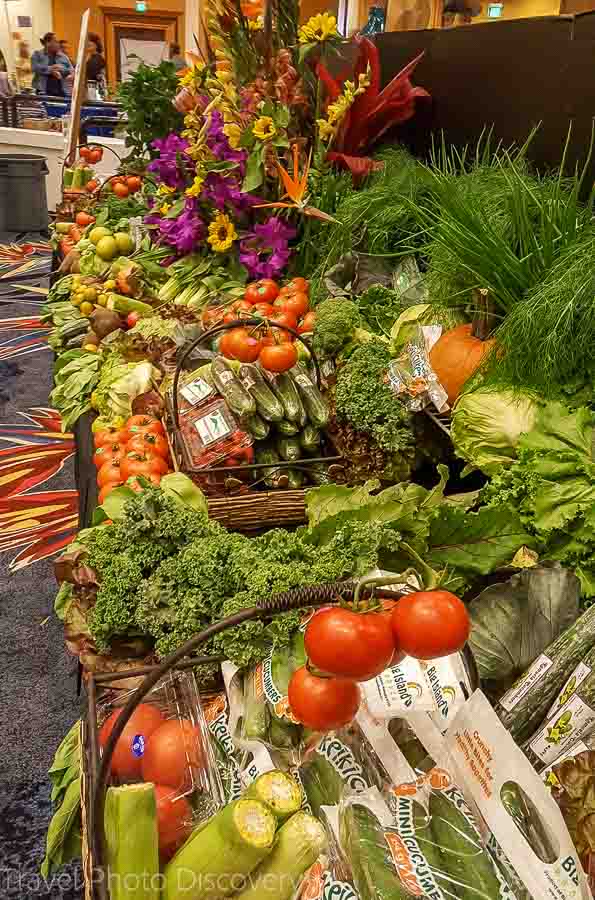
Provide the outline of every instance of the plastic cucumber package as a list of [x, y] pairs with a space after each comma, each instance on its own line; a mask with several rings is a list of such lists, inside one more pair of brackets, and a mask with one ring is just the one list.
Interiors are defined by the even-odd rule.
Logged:
[[[113, 813], [111, 825], [117, 830], [137, 806], [145, 819], [151, 809], [156, 810], [158, 824], [161, 816], [168, 826], [159, 829], [159, 849], [161, 860], [167, 860], [191, 830], [213, 816], [225, 803], [225, 795], [195, 677], [191, 671], [173, 671], [164, 676], [136, 708], [117, 741], [111, 758], [109, 784], [113, 791]], [[98, 723], [99, 747], [102, 752], [125, 704], [134, 692], [126, 690], [111, 696], [98, 706]], [[154, 786], [154, 794], [143, 800], [139, 789], [143, 785]], [[124, 790], [134, 786], [138, 792]]]

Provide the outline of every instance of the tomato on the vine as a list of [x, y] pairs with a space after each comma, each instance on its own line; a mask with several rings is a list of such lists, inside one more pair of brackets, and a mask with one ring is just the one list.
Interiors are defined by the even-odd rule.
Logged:
[[126, 447], [126, 452], [132, 451], [143, 454], [144, 452], [155, 453], [167, 461], [169, 455], [169, 446], [166, 438], [161, 434], [150, 432], [142, 432], [132, 436]]
[[262, 338], [262, 342], [263, 346], [272, 346], [280, 344], [292, 343], [294, 341], [294, 337], [292, 333], [281, 329], [271, 329], [266, 332]]
[[294, 313], [287, 311], [277, 309], [270, 317], [270, 320], [286, 327], [298, 330], [298, 320]]
[[263, 317], [269, 317], [273, 315], [275, 311], [275, 307], [268, 303], [262, 302], [254, 304], [253, 309], [254, 313]]
[[101, 488], [108, 484], [108, 483], [121, 484], [124, 479], [122, 475], [121, 466], [121, 462], [108, 461], [98, 470], [97, 477], [98, 486]]
[[246, 289], [244, 296], [246, 300], [254, 304], [262, 302], [272, 303], [279, 294], [279, 286], [273, 279], [261, 279], [262, 280], [249, 284]]
[[330, 675], [364, 681], [374, 678], [388, 667], [393, 657], [395, 646], [390, 620], [379, 613], [360, 613], [339, 607], [332, 607], [316, 613], [308, 623], [305, 633], [305, 648], [311, 664], [318, 670]]
[[218, 351], [225, 357], [229, 359], [233, 359], [235, 358], [232, 351], [234, 341], [233, 338], [233, 331], [236, 329], [231, 329], [224, 332], [221, 336], [218, 343]]
[[151, 452], [140, 452], [132, 451], [126, 453], [122, 460], [120, 469], [122, 480], [125, 481], [132, 476], [143, 476], [148, 477], [152, 474], [160, 476], [166, 474], [168, 470], [168, 466], [163, 457]]
[[89, 161], [91, 152], [92, 152], [91, 148], [85, 145], [79, 148], [79, 152], [80, 158], [86, 161]]
[[[136, 492], [141, 492], [145, 489], [145, 485], [142, 484], [139, 476], [131, 476], [126, 480], [125, 485]], [[151, 473], [141, 476], [145, 479], [157, 486], [160, 484], [162, 475], [158, 474]]]
[[465, 604], [453, 594], [445, 590], [420, 591], [402, 597], [396, 605], [391, 615], [393, 634], [396, 646], [408, 655], [421, 659], [432, 659], [448, 655], [461, 650], [468, 638], [470, 630], [470, 618]]
[[243, 363], [250, 363], [257, 360], [262, 349], [262, 342], [259, 337], [254, 336], [248, 328], [243, 327], [239, 327], [231, 330], [229, 334], [229, 340], [225, 345], [233, 357]]
[[140, 189], [142, 185], [142, 179], [138, 176], [128, 176], [126, 180], [126, 184], [130, 192], [134, 193]]
[[316, 320], [316, 312], [312, 310], [307, 312], [303, 319], [298, 328], [299, 333], [302, 334], [309, 333], [313, 332]]
[[95, 164], [99, 162], [103, 157], [103, 150], [98, 147], [91, 149], [88, 158], [89, 164]]
[[142, 414], [131, 416], [125, 426], [124, 432], [126, 436], [126, 442], [135, 434], [146, 432], [157, 434], [164, 434], [164, 430], [160, 421], [156, 417]]
[[260, 352], [259, 361], [266, 370], [276, 373], [281, 373], [287, 371], [296, 364], [298, 357], [298, 352], [293, 343], [288, 342], [286, 343], [276, 343], [269, 346], [264, 346]]
[[253, 305], [250, 301], [240, 299], [233, 302], [230, 307], [230, 311], [237, 313], [236, 318], [249, 317], [253, 314]]
[[113, 185], [113, 192], [115, 196], [121, 199], [127, 198], [130, 194], [128, 187], [124, 184], [118, 183]]
[[102, 445], [97, 448], [93, 456], [93, 461], [96, 467], [99, 469], [107, 462], [117, 462], [119, 463], [124, 453], [124, 447], [121, 443], [116, 442], [112, 443], [107, 443]]
[[361, 696], [358, 684], [353, 680], [342, 678], [324, 678], [314, 675], [305, 667], [301, 667], [292, 674], [288, 688], [288, 702], [294, 717], [305, 726], [316, 731], [330, 731], [344, 726], [351, 722], [358, 710]]
[[291, 280], [284, 286], [284, 290], [289, 293], [294, 292], [302, 292], [307, 293], [309, 290], [309, 282], [305, 278], [301, 277], [296, 277]]
[[126, 443], [127, 438], [125, 430], [114, 426], [107, 426], [109, 427], [97, 431], [94, 436], [94, 444], [96, 448], [105, 444]]
[[285, 298], [282, 308], [286, 311], [292, 313], [299, 319], [309, 311], [309, 300], [306, 294], [298, 292]]

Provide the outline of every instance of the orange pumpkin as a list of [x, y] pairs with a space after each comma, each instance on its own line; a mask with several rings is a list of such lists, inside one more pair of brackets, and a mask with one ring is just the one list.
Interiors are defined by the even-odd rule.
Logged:
[[433, 347], [430, 353], [430, 362], [439, 380], [447, 392], [449, 404], [452, 406], [460, 394], [465, 384], [479, 368], [486, 357], [492, 350], [495, 343], [494, 339], [483, 340], [473, 335], [473, 324], [465, 324], [456, 327], [444, 333]]

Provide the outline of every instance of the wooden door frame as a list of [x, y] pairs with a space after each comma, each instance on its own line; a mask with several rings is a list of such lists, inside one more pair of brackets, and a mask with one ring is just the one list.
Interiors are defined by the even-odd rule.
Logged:
[[145, 29], [164, 30], [168, 42], [180, 43], [181, 20], [184, 14], [179, 11], [163, 9], [138, 13], [133, 9], [117, 7], [100, 7], [103, 20], [103, 32], [105, 36], [105, 47], [107, 70], [107, 78], [110, 84], [115, 85], [117, 78], [117, 64], [115, 32], [117, 27], [131, 27], [143, 25]]

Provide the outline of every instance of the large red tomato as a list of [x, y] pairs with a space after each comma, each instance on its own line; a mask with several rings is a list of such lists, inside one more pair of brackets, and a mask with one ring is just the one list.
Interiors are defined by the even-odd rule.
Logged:
[[[142, 759], [150, 737], [165, 721], [162, 714], [156, 706], [144, 702], [138, 706], [132, 714], [115, 746], [110, 765], [111, 772], [121, 780], [136, 779], [140, 777]], [[103, 749], [122, 710], [117, 708], [104, 723], [99, 733], [99, 746]]]
[[166, 785], [155, 785], [155, 790], [158, 834], [160, 854], [166, 858], [170, 858], [176, 850], [187, 837], [192, 829], [192, 809], [188, 801], [182, 796], [178, 796], [174, 789]]
[[298, 329], [300, 334], [308, 333], [313, 332], [316, 320], [316, 312], [312, 310], [307, 312], [302, 321]]
[[229, 341], [226, 345], [233, 358], [245, 363], [250, 363], [255, 362], [258, 358], [262, 348], [262, 343], [260, 339], [252, 333], [248, 328], [239, 327], [231, 330]]
[[143, 432], [133, 435], [127, 444], [126, 451], [133, 451], [141, 453], [145, 452], [154, 453], [166, 459], [169, 457], [169, 446], [166, 438], [161, 434], [156, 434], [152, 432]]
[[200, 732], [190, 721], [183, 719], [172, 719], [167, 721], [153, 733], [143, 756], [141, 769], [143, 780], [168, 786], [178, 791], [191, 789], [196, 778], [196, 770], [203, 768], [202, 746]]
[[470, 630], [470, 618], [464, 603], [452, 593], [444, 590], [434, 590], [416, 592], [402, 597], [396, 605], [392, 613], [392, 626], [395, 643], [399, 649], [411, 656], [421, 659], [431, 659], [448, 655], [461, 650], [468, 638]]
[[126, 431], [115, 426], [109, 426], [94, 433], [94, 445], [97, 448], [105, 444], [125, 443], [126, 437]]
[[122, 444], [116, 442], [114, 443], [107, 443], [102, 445], [97, 448], [94, 454], [93, 459], [95, 465], [99, 470], [106, 462], [120, 462], [125, 449]]
[[283, 326], [297, 330], [298, 326], [298, 320], [294, 313], [289, 312], [277, 309], [277, 311], [269, 317], [271, 321]]
[[388, 618], [376, 613], [359, 613], [339, 607], [323, 609], [314, 615], [308, 624], [305, 633], [305, 648], [310, 661], [314, 667], [324, 673], [360, 681], [366, 681], [377, 676], [389, 666], [393, 657], [395, 646], [390, 622]]
[[280, 343], [269, 346], [264, 346], [259, 356], [259, 361], [263, 368], [274, 373], [281, 373], [287, 371], [296, 364], [298, 357], [298, 352], [293, 343]]
[[129, 477], [141, 475], [148, 476], [152, 474], [159, 475], [165, 475], [168, 471], [168, 466], [163, 457], [156, 454], [147, 452], [141, 453], [134, 451], [126, 453], [122, 460], [120, 468], [122, 480], [126, 481]]
[[287, 296], [283, 303], [282, 309], [295, 315], [299, 319], [309, 311], [309, 301], [306, 294], [298, 292]]
[[271, 303], [275, 300], [279, 293], [279, 287], [277, 283], [270, 279], [263, 279], [247, 286], [246, 291], [244, 296], [247, 301], [253, 304], [264, 302]]
[[307, 727], [316, 731], [330, 731], [344, 726], [351, 722], [358, 710], [361, 697], [359, 687], [355, 681], [343, 678], [322, 678], [314, 675], [304, 666], [294, 672], [290, 680], [288, 690], [288, 701], [292, 712], [296, 719]]
[[144, 414], [139, 414], [131, 417], [126, 423], [124, 431], [127, 436], [126, 440], [128, 440], [136, 434], [147, 432], [157, 434], [164, 434], [163, 425], [156, 417]]
[[124, 479], [121, 472], [121, 462], [109, 461], [102, 465], [97, 474], [97, 485], [101, 488], [111, 483], [117, 484], [121, 484]]

